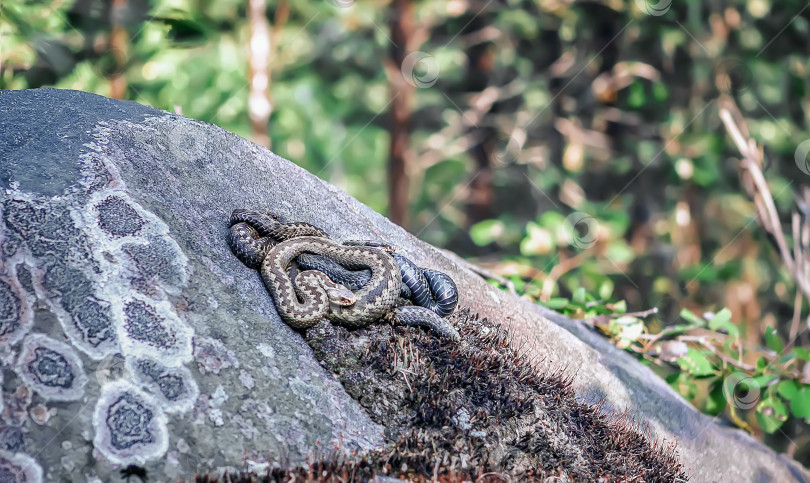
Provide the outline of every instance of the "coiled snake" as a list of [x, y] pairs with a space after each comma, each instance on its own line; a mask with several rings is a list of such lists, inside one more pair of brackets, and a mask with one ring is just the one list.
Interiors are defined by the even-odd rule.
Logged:
[[[396, 253], [390, 253], [399, 266], [402, 282], [400, 297], [411, 300], [414, 305], [428, 308], [436, 313], [440, 317], [446, 317], [454, 311], [458, 301], [458, 293], [456, 285], [450, 277], [441, 272], [419, 267], [409, 259]], [[331, 259], [315, 255], [304, 253], [297, 257], [296, 262], [301, 269], [308, 270], [317, 270], [328, 274], [330, 279], [351, 290], [357, 290], [366, 285], [370, 279], [371, 273], [367, 270], [353, 271], [345, 268]]]
[[[352, 328], [360, 328], [386, 316], [404, 325], [428, 327], [443, 336], [458, 340], [459, 334], [448, 321], [439, 317], [435, 311], [425, 307], [402, 306], [399, 296], [402, 291], [403, 280], [398, 263], [389, 252], [392, 248], [385, 246], [367, 246], [358, 241], [341, 244], [328, 238], [322, 230], [307, 223], [283, 221], [272, 215], [246, 210], [235, 210], [232, 215], [229, 241], [234, 254], [250, 268], [258, 268], [263, 282], [272, 296], [280, 316], [290, 326], [297, 329], [309, 328], [324, 318]], [[346, 269], [371, 272], [368, 281], [354, 291], [334, 282], [320, 270], [304, 270], [293, 278], [290, 274], [294, 259], [305, 253], [320, 256], [324, 260], [332, 260]]]

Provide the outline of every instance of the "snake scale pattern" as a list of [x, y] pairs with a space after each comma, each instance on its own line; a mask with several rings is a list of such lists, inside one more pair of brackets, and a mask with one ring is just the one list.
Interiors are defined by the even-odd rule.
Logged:
[[[442, 272], [421, 268], [409, 259], [396, 253], [391, 254], [399, 266], [402, 282], [400, 297], [411, 300], [414, 305], [428, 308], [436, 313], [440, 317], [446, 317], [454, 311], [458, 301], [458, 290], [452, 279]], [[331, 259], [315, 255], [305, 253], [298, 256], [296, 260], [299, 267], [306, 270], [317, 270], [327, 273], [332, 280], [344, 286], [350, 290], [357, 290], [367, 284], [371, 276], [368, 270], [351, 271], [345, 268]]]
[[[272, 296], [280, 316], [290, 326], [297, 329], [309, 328], [324, 318], [351, 328], [364, 327], [377, 320], [388, 317], [401, 324], [429, 328], [445, 338], [458, 339], [459, 335], [449, 322], [438, 315], [435, 308], [402, 305], [403, 277], [400, 266], [389, 251], [394, 250], [384, 244], [369, 246], [360, 242], [339, 243], [331, 239], [319, 228], [306, 223], [285, 221], [272, 214], [245, 210], [235, 210], [232, 215], [229, 242], [234, 253], [247, 267], [258, 268], [263, 282]], [[346, 269], [369, 274], [368, 281], [352, 290], [334, 281], [321, 270], [306, 269], [293, 277], [296, 259], [303, 254], [313, 255], [323, 260], [330, 260]], [[450, 298], [455, 297], [455, 284]]]

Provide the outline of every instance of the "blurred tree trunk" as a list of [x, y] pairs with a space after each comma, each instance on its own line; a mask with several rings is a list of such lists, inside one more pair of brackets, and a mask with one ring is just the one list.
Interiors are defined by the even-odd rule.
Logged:
[[[492, 217], [492, 205], [494, 198], [493, 186], [494, 154], [497, 132], [493, 127], [476, 125], [471, 127], [475, 137], [478, 141], [471, 149], [470, 153], [475, 162], [475, 170], [470, 184], [466, 212], [466, 228], [470, 227], [476, 223]], [[470, 45], [466, 50], [468, 65], [467, 80], [462, 89], [466, 92], [481, 92], [493, 83], [492, 75], [495, 61], [492, 42], [483, 42]], [[491, 20], [489, 15], [480, 15], [481, 12], [472, 12], [475, 16], [467, 22], [462, 35], [483, 30], [491, 26]], [[488, 116], [494, 115], [497, 111], [496, 106], [492, 106]]]
[[130, 40], [129, 33], [123, 23], [123, 17], [127, 7], [128, 0], [113, 0], [110, 19], [111, 23], [111, 32], [109, 42], [109, 49], [113, 55], [114, 65], [110, 75], [110, 97], [117, 99], [126, 99], [127, 81], [124, 75], [129, 55], [129, 46]]
[[407, 224], [409, 178], [408, 173], [408, 156], [410, 136], [411, 104], [414, 88], [403, 76], [411, 74], [402, 72], [403, 62], [413, 46], [414, 40], [414, 19], [412, 0], [394, 0], [390, 13], [390, 26], [392, 41], [389, 60], [389, 77], [391, 84], [390, 123], [390, 150], [388, 172], [389, 199], [388, 206], [388, 217], [394, 222], [402, 226]]
[[253, 143], [270, 148], [270, 140], [267, 134], [267, 124], [272, 111], [272, 105], [270, 97], [270, 64], [271, 40], [269, 23], [266, 16], [266, 0], [250, 0], [247, 9], [250, 29], [249, 48], [249, 84], [250, 88], [248, 108], [251, 122]]

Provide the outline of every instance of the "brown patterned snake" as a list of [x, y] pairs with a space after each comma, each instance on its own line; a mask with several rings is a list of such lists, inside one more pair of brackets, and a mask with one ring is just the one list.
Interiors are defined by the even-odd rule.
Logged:
[[[399, 266], [386, 248], [354, 244], [341, 244], [328, 238], [322, 230], [306, 223], [279, 221], [274, 215], [236, 209], [231, 216], [230, 245], [237, 257], [250, 267], [259, 269], [262, 280], [272, 296], [279, 314], [286, 323], [295, 329], [307, 329], [325, 318], [351, 328], [360, 328], [387, 316], [404, 325], [428, 327], [443, 336], [458, 340], [459, 335], [449, 322], [424, 307], [400, 306], [399, 296], [402, 284]], [[351, 270], [370, 270], [371, 276], [367, 283], [353, 292], [334, 282], [324, 273], [316, 270], [305, 270], [292, 279], [290, 273], [293, 262], [303, 252], [326, 257]]]

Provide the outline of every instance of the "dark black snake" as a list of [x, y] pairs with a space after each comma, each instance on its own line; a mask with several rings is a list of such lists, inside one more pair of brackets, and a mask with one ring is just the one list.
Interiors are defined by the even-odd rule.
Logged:
[[[402, 270], [386, 246], [367, 246], [361, 243], [340, 244], [328, 238], [321, 229], [306, 223], [281, 221], [272, 215], [244, 210], [235, 210], [232, 215], [229, 241], [233, 252], [250, 268], [259, 268], [262, 279], [271, 295], [282, 319], [290, 326], [299, 329], [309, 328], [324, 317], [353, 328], [363, 327], [385, 316], [405, 325], [427, 327], [448, 338], [459, 339], [458, 332], [444, 319], [437, 315], [436, 309], [414, 306], [401, 306], [399, 302], [403, 284]], [[311, 254], [336, 263], [345, 270], [368, 274], [368, 280], [351, 291], [355, 302], [349, 303], [341, 294], [345, 286], [335, 284], [320, 270], [306, 269], [296, 276], [294, 282], [290, 274], [293, 262], [303, 254]], [[449, 284], [440, 277], [436, 277], [436, 286], [449, 291]], [[454, 298], [443, 295], [445, 302], [440, 310], [447, 310], [447, 300]]]
[[[450, 277], [441, 272], [419, 267], [409, 259], [396, 253], [391, 253], [399, 267], [402, 280], [402, 286], [400, 294], [402, 298], [411, 300], [414, 305], [428, 308], [441, 317], [446, 317], [454, 311], [458, 301], [458, 293], [456, 285]], [[331, 259], [305, 253], [296, 258], [297, 265], [303, 270], [319, 270], [329, 275], [330, 279], [344, 286], [350, 290], [357, 290], [367, 284], [372, 274], [368, 270], [354, 271], [345, 268]]]

